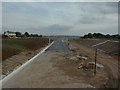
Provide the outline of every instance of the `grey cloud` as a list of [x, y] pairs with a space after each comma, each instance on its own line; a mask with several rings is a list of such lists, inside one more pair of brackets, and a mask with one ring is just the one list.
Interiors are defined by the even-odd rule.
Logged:
[[[79, 2], [75, 3], [11, 3], [13, 4], [8, 3], [3, 5], [3, 25], [5, 25], [9, 28], [13, 27], [14, 29], [12, 30], [21, 31], [27, 31], [31, 33], [35, 33], [46, 34], [50, 35], [51, 34], [69, 34], [74, 33], [77, 35], [79, 33], [85, 33], [82, 31], [81, 30], [83, 26], [82, 26], [79, 25], [83, 25], [85, 26], [83, 27], [88, 27], [88, 29], [84, 28], [86, 29], [83, 28], [86, 32], [90, 32], [88, 31], [92, 29], [97, 29], [95, 28], [90, 27], [91, 25], [94, 27], [96, 26], [98, 29], [99, 24], [103, 24], [101, 26], [102, 26], [106, 23], [109, 25], [107, 26], [102, 27], [104, 28], [99, 27], [101, 28], [100, 31], [103, 29], [103, 32], [105, 32], [104, 30], [106, 30], [109, 32], [109, 30], [108, 28], [106, 29], [106, 27], [107, 27], [111, 26], [114, 22], [116, 25], [117, 21], [117, 12], [118, 8], [117, 7], [117, 3], [112, 3], [114, 2], [109, 3], [103, 2], [82, 2], [78, 3]], [[77, 29], [75, 33], [75, 31], [73, 28], [75, 28]], [[76, 27], [78, 26], [80, 26], [80, 27]]]
[[98, 18], [93, 16], [94, 17], [90, 16], [92, 17], [86, 16], [84, 16], [80, 19], [79, 19], [78, 23], [87, 24], [92, 24], [104, 22], [104, 17], [102, 17]]
[[39, 29], [41, 30], [37, 31], [42, 34], [53, 35], [66, 35], [69, 34], [67, 33], [71, 31], [69, 30], [73, 27], [71, 26], [69, 26], [57, 24], [52, 24], [54, 25], [50, 25]]
[[81, 2], [83, 3], [78, 3], [79, 8], [81, 8], [81, 9], [84, 13], [88, 13], [88, 12], [92, 14], [93, 13], [107, 14], [116, 13], [118, 13], [118, 3], [116, 2]]
[[102, 8], [102, 6], [98, 8], [99, 11], [104, 14], [109, 14], [118, 13], [118, 3], [116, 2], [107, 2], [105, 3], [104, 4]]
[[28, 28], [25, 30], [28, 30], [28, 32], [33, 33], [35, 32], [40, 34], [47, 35], [67, 35], [70, 31], [72, 27], [73, 26], [69, 26], [58, 24], [54, 24], [44, 27]]
[[58, 31], [63, 31], [68, 30], [72, 28], [72, 26], [68, 26], [57, 24], [52, 24], [54, 25], [50, 25], [42, 29], [44, 29], [45, 30], [56, 31], [60, 30]]
[[78, 25], [79, 23], [86, 24], [90, 24], [103, 23], [107, 23], [114, 22], [112, 18], [108, 18], [108, 16], [113, 16], [111, 15], [115, 16], [112, 14], [116, 14], [117, 16], [118, 12], [118, 3], [116, 2], [94, 2], [88, 3], [84, 2], [82, 3], [78, 3], [78, 5], [82, 12], [82, 14], [79, 19], [77, 23]]
[[89, 14], [91, 13], [87, 14], [81, 16], [76, 24], [81, 24], [79, 23], [86, 24], [94, 24], [103, 23], [107, 23], [114, 22], [112, 20], [107, 17], [107, 15], [103, 15], [95, 14]]
[[106, 2], [106, 6], [107, 5], [110, 7], [114, 8], [118, 8], [118, 2]]

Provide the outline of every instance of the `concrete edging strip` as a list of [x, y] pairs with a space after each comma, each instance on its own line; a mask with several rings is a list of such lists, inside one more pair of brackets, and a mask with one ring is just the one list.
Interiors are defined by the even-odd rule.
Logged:
[[91, 46], [93, 47], [103, 44], [111, 40], [108, 40], [94, 45]]
[[45, 50], [47, 50], [54, 42], [54, 41], [51, 43], [39, 52], [39, 53], [29, 60], [22, 65], [11, 73], [9, 75], [2, 79], [1, 80], [0, 82], [4, 83], [10, 79], [12, 77], [18, 72], [21, 70], [31, 62], [41, 54], [45, 52]]

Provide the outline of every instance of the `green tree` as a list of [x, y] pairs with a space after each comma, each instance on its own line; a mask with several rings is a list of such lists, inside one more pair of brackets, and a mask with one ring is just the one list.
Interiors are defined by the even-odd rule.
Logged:
[[17, 37], [21, 37], [22, 34], [19, 32], [15, 32]]
[[93, 38], [93, 35], [90, 33], [88, 33], [87, 37], [88, 35], [88, 38]]
[[25, 31], [24, 36], [29, 37], [30, 36], [28, 32], [26, 32]]
[[111, 36], [108, 34], [104, 36], [106, 37], [104, 38], [110, 39]]
[[39, 37], [42, 37], [42, 35], [39, 35]]

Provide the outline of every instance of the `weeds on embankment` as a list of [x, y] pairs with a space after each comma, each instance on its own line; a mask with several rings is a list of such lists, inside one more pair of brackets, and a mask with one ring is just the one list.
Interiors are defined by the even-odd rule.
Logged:
[[23, 51], [29, 50], [33, 50], [33, 51], [45, 46], [46, 45], [47, 45], [49, 41], [48, 38], [4, 38], [6, 39], [2, 39], [2, 61], [3, 61], [8, 58], [19, 53]]

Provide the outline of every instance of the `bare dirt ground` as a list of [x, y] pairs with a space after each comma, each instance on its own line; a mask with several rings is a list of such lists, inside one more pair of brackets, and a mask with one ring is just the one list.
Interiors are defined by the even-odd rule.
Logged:
[[[81, 79], [75, 78], [70, 76], [70, 74], [65, 73], [65, 71], [64, 70], [59, 68], [59, 64], [57, 64], [57, 62], [61, 62], [62, 63], [59, 63], [64, 65], [61, 61], [62, 60], [64, 60], [64, 58], [60, 56], [64, 56], [65, 54], [66, 53], [52, 52], [47, 52], [45, 53], [44, 53], [39, 56], [32, 62], [22, 70], [12, 77], [6, 82], [3, 82], [3, 88], [93, 88], [93, 86], [92, 86], [88, 83], [83, 82]], [[73, 73], [77, 71], [75, 71], [70, 72]], [[66, 69], [69, 67], [65, 67]]]
[[[66, 65], [66, 63], [67, 62], [63, 61], [65, 65], [65, 66], [60, 67], [63, 69], [65, 69], [62, 67], [69, 67], [67, 68], [73, 67], [75, 68], [67, 69], [65, 71], [67, 74], [68, 72], [70, 76], [71, 75], [76, 76], [83, 79], [93, 85], [97, 87], [102, 87], [113, 88], [117, 88], [119, 83], [118, 82], [118, 60], [113, 60], [109, 58], [109, 55], [102, 53], [98, 54], [100, 55], [105, 58], [103, 59], [104, 58], [99, 58], [97, 59], [97, 63], [99, 63], [103, 65], [105, 67], [101, 69], [98, 69], [96, 75], [97, 76], [94, 76], [89, 73], [88, 74], [84, 73], [80, 74], [81, 70], [79, 70], [78, 71], [77, 66], [79, 66], [78, 62], [73, 62], [75, 63], [69, 62], [68, 61]], [[95, 56], [94, 58], [95, 54], [95, 50], [89, 47], [88, 48], [86, 44], [86, 47], [84, 43], [84, 45], [81, 43], [71, 40], [73, 41], [69, 41], [69, 43], [75, 50], [76, 48], [75, 53], [80, 54], [84, 56], [88, 57], [88, 61], [86, 62], [94, 61], [95, 59], [94, 60]], [[72, 73], [74, 74], [71, 74]]]
[[35, 51], [30, 50], [32, 51], [25, 51], [11, 57], [7, 59], [2, 62], [2, 75], [3, 79], [4, 77], [12, 72], [23, 64], [29, 60], [39, 52], [42, 48], [39, 49]]
[[[1, 72], [2, 77], [0, 78], [4, 78], [4, 77], [12, 72], [26, 62], [34, 56], [43, 48], [48, 45], [48, 38], [3, 38], [0, 43], [0, 48], [1, 46], [0, 50], [1, 50], [0, 56], [2, 63], [0, 70]], [[1, 54], [2, 52], [2, 56]]]
[[[35, 60], [28, 65], [22, 70], [5, 82], [3, 82], [3, 88], [95, 88], [117, 88], [118, 86], [118, 62], [117, 60], [113, 60], [109, 58], [109, 55], [102, 53], [98, 54], [101, 55], [106, 59], [100, 58], [97, 59], [97, 63], [103, 65], [103, 67], [101, 67], [97, 68], [97, 71], [95, 76], [93, 67], [89, 68], [85, 66], [90, 62], [94, 62], [94, 57], [95, 53], [94, 49], [91, 48], [86, 46], [81, 43], [74, 41], [69, 41], [69, 45], [73, 51], [72, 52], [56, 51], [49, 50], [44, 53], [36, 58]], [[77, 58], [80, 57], [79, 59]], [[82, 63], [82, 68], [81, 66]]]
[[[69, 61], [65, 60], [65, 58], [61, 58], [61, 60], [55, 61], [56, 60], [52, 61], [56, 64], [54, 64], [58, 69], [63, 71], [65, 75], [69, 76], [71, 78], [68, 80], [73, 81], [79, 83], [86, 83], [92, 86], [97, 88], [101, 88], [104, 87], [104, 86], [107, 81], [107, 76], [104, 70], [105, 69], [99, 69], [97, 73], [98, 74], [94, 76], [93, 71], [85, 71], [81, 69], [78, 69], [79, 65], [80, 62], [81, 64], [81, 61]], [[64, 57], [64, 55], [62, 56]]]

